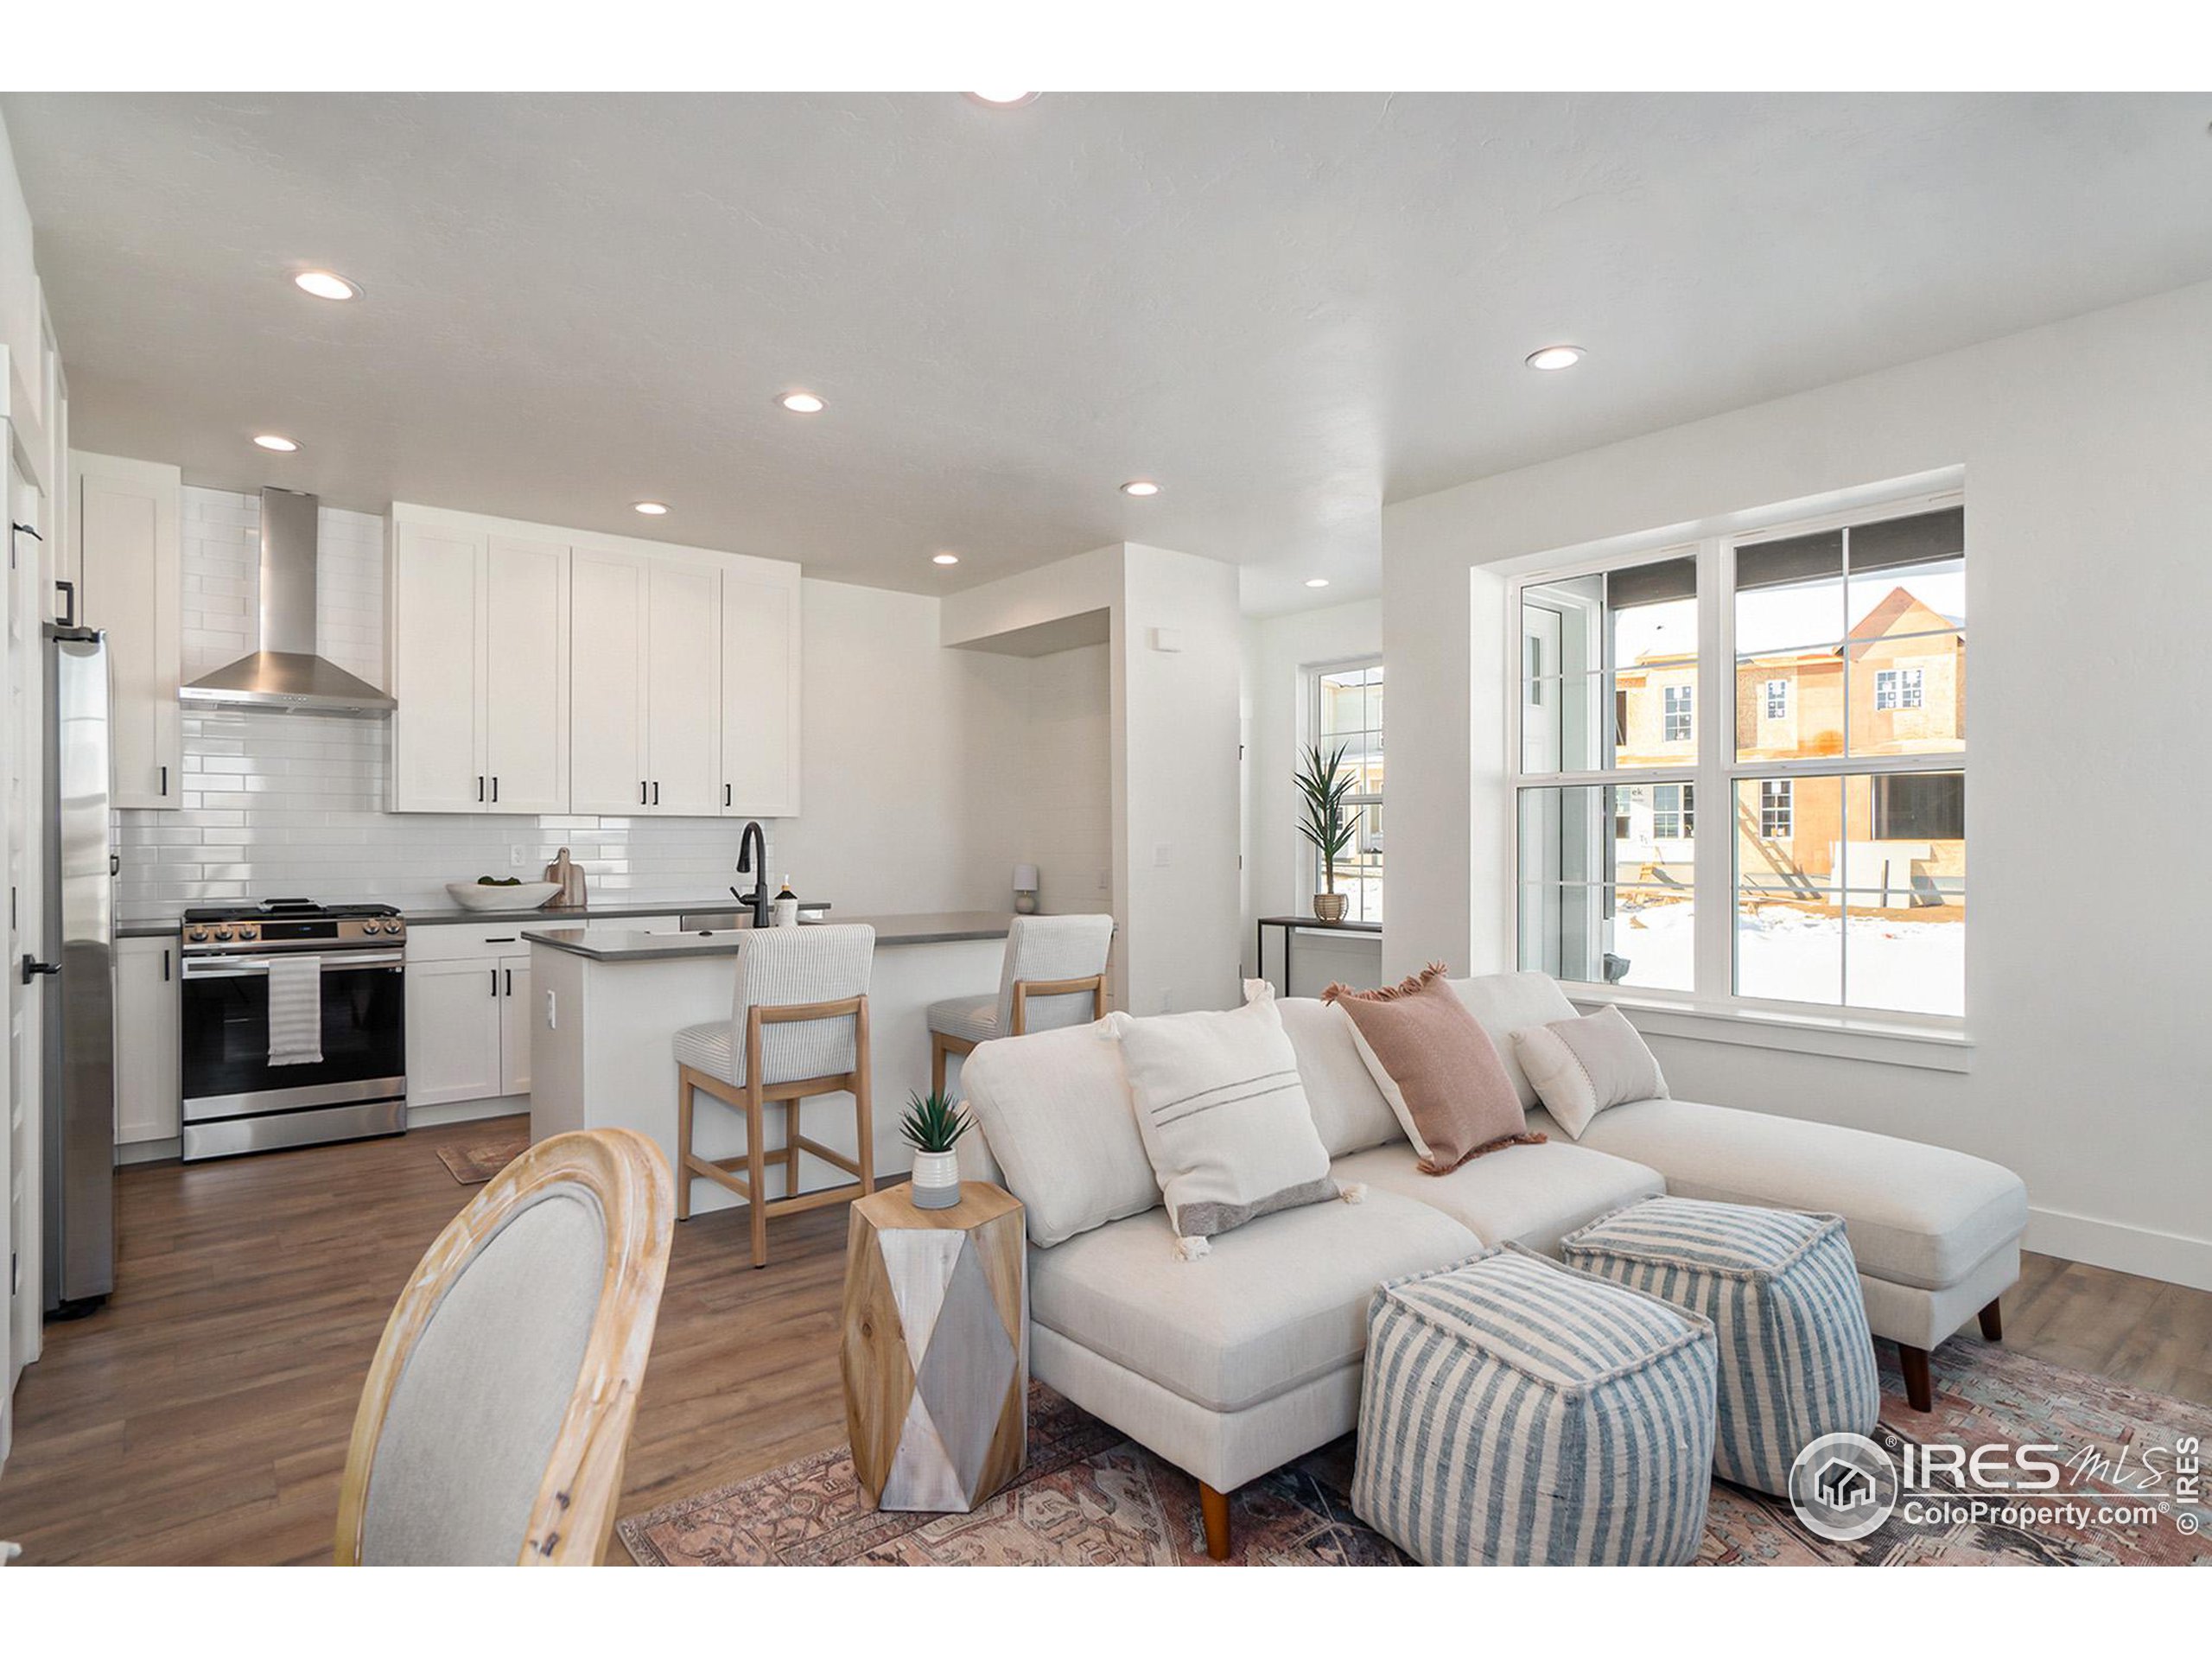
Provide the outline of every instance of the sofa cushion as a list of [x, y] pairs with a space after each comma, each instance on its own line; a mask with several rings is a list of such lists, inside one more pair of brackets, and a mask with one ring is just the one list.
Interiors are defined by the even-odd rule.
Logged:
[[1190, 1242], [1223, 1234], [1275, 1211], [1338, 1198], [1338, 1188], [1327, 1175], [1328, 1156], [1315, 1130], [1293, 1047], [1283, 1030], [1271, 989], [1262, 981], [1247, 1005], [1230, 1011], [1199, 1011], [1141, 1019], [1116, 1013], [1108, 1021], [1121, 1039], [1125, 1072], [1138, 1128], [1185, 1254], [1195, 1254]]
[[1637, 1160], [1659, 1172], [1674, 1196], [1842, 1215], [1859, 1270], [1873, 1276], [1933, 1291], [1955, 1283], [2022, 1232], [2028, 1215], [2024, 1185], [2015, 1173], [1992, 1162], [1950, 1149], [1839, 1126], [1674, 1099], [1654, 1099], [1615, 1107], [1594, 1118], [1579, 1145]]
[[1478, 976], [1449, 982], [1491, 1038], [1525, 1109], [1537, 1107], [1540, 1097], [1518, 1057], [1511, 1035], [1521, 1029], [1575, 1017], [1577, 1012], [1556, 982], [1545, 973], [1530, 971]]
[[1162, 1196], [1132, 1113], [1121, 1046], [1103, 1023], [986, 1042], [965, 1058], [960, 1084], [1013, 1192], [1024, 1204], [1028, 1236], [1033, 1243], [1048, 1247], [1094, 1227], [1154, 1208]]
[[1351, 1021], [1359, 1055], [1394, 1111], [1424, 1167], [1439, 1173], [1516, 1141], [1529, 1141], [1524, 1108], [1489, 1035], [1445, 982], [1446, 969], [1440, 962], [1393, 986], [1362, 992], [1338, 983], [1324, 992], [1324, 1000], [1341, 1008]]
[[1608, 1006], [1592, 1014], [1520, 1029], [1511, 1040], [1526, 1074], [1552, 1116], [1578, 1140], [1598, 1113], [1611, 1106], [1670, 1094], [1657, 1061], [1642, 1036], [1618, 1007]]
[[1554, 1256], [1562, 1236], [1611, 1211], [1664, 1192], [1666, 1184], [1654, 1169], [1559, 1138], [1542, 1145], [1509, 1146], [1438, 1177], [1421, 1171], [1407, 1145], [1377, 1147], [1336, 1160], [1332, 1172], [1339, 1183], [1364, 1182], [1371, 1192], [1391, 1192], [1431, 1205], [1474, 1232], [1487, 1245], [1514, 1243]]
[[1339, 1007], [1310, 998], [1281, 998], [1276, 1004], [1286, 1033], [1291, 1039], [1317, 1132], [1331, 1158], [1404, 1139], [1398, 1121], [1359, 1054], [1349, 1020]]
[[1326, 1204], [1279, 1212], [1217, 1238], [1206, 1260], [1193, 1264], [1172, 1258], [1173, 1233], [1164, 1210], [1122, 1220], [1029, 1255], [1031, 1313], [1036, 1323], [1211, 1411], [1239, 1411], [1361, 1360], [1369, 1303], [1383, 1281], [1461, 1259], [1479, 1247], [1473, 1235], [1436, 1209], [1373, 1191], [1362, 1204]]

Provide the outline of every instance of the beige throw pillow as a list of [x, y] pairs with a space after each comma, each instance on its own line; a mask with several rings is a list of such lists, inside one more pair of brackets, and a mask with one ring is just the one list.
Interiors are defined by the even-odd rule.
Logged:
[[1549, 1112], [1571, 1137], [1579, 1140], [1597, 1115], [1609, 1107], [1669, 1094], [1659, 1065], [1639, 1033], [1617, 1007], [1608, 1007], [1593, 1014], [1521, 1029], [1513, 1037], [1522, 1065]]
[[1489, 1036], [1445, 980], [1446, 967], [1437, 963], [1396, 986], [1367, 992], [1332, 984], [1323, 999], [1342, 1008], [1351, 1021], [1361, 1056], [1405, 1130], [1424, 1171], [1440, 1175], [1484, 1153], [1515, 1143], [1541, 1143], [1546, 1137], [1529, 1132], [1516, 1090]]
[[1178, 1254], [1191, 1260], [1207, 1254], [1206, 1239], [1277, 1211], [1350, 1196], [1329, 1177], [1329, 1157], [1316, 1132], [1293, 1047], [1269, 990], [1237, 1010], [1135, 1018], [1119, 1013], [1108, 1018], [1119, 1039], [1138, 1128], [1178, 1236]]

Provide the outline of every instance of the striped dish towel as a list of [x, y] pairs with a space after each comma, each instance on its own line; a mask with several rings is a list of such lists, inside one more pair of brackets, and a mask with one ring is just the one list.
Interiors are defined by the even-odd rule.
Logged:
[[321, 959], [315, 955], [284, 956], [272, 960], [268, 969], [268, 1027], [269, 1063], [271, 1066], [318, 1064], [324, 1059], [321, 1041]]

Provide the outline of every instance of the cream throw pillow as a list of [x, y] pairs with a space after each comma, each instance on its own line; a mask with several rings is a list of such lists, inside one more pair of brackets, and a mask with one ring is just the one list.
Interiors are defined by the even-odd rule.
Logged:
[[1659, 1065], [1639, 1033], [1616, 1007], [1608, 1007], [1590, 1016], [1523, 1028], [1514, 1034], [1520, 1061], [1547, 1109], [1569, 1135], [1578, 1141], [1597, 1115], [1609, 1107], [1669, 1094]]
[[1293, 1049], [1269, 990], [1237, 1010], [1135, 1018], [1120, 1013], [1109, 1017], [1118, 1035], [1137, 1125], [1178, 1236], [1178, 1254], [1190, 1260], [1208, 1253], [1205, 1239], [1274, 1211], [1345, 1196], [1329, 1175], [1329, 1158], [1315, 1128]]

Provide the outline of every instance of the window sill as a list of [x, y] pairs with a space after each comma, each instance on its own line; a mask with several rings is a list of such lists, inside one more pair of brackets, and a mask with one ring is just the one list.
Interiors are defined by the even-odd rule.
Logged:
[[1571, 1001], [1586, 1010], [1608, 1005], [1618, 1007], [1642, 1033], [1667, 1038], [1820, 1055], [1860, 1062], [1957, 1073], [1969, 1071], [1974, 1044], [1962, 1028], [1887, 1021], [1876, 1017], [1744, 1007], [1716, 1007], [1587, 985], [1565, 986]]

